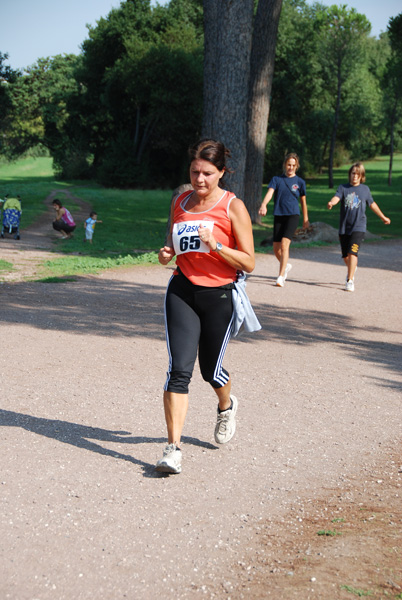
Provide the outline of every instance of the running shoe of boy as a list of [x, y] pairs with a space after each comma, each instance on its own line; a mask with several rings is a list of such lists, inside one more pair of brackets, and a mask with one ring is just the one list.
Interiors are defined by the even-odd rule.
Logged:
[[283, 275], [284, 280], [286, 280], [288, 275], [288, 274], [292, 268], [292, 266], [289, 262], [286, 267], [284, 277]]
[[222, 444], [227, 443], [233, 436], [235, 432], [236, 428], [236, 421], [235, 419], [238, 406], [238, 402], [237, 398], [233, 395], [231, 395], [231, 408], [220, 412], [218, 407], [217, 421], [214, 435], [216, 443]]
[[345, 290], [349, 292], [353, 292], [354, 290], [354, 284], [353, 280], [348, 280], [346, 283]]
[[157, 461], [155, 468], [156, 471], [160, 472], [173, 474], [177, 474], [181, 473], [182, 468], [181, 464], [182, 456], [181, 450], [173, 443], [166, 446], [163, 453], [163, 457]]
[[[345, 285], [348, 281], [348, 274], [346, 274]], [[356, 275], [357, 269], [357, 265], [355, 269], [355, 274], [353, 275]], [[355, 278], [354, 276], [352, 281], [354, 282], [354, 278]]]
[[280, 287], [284, 287], [285, 281], [285, 277], [281, 276], [279, 276], [276, 281], [276, 286]]

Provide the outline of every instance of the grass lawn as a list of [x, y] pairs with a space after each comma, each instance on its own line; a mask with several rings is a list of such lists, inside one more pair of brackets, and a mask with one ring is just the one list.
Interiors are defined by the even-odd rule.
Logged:
[[[53, 190], [58, 190], [58, 196], [74, 214], [75, 204], [66, 200], [64, 189], [89, 203], [103, 223], [97, 224], [92, 246], [83, 243], [84, 231], [82, 223], [77, 223], [76, 235], [72, 240], [55, 242], [55, 250], [66, 253], [66, 258], [47, 262], [44, 266], [44, 276], [68, 276], [80, 273], [88, 273], [121, 265], [157, 262], [157, 252], [164, 240], [171, 195], [171, 190], [121, 190], [104, 188], [91, 181], [64, 182], [55, 179], [52, 170], [52, 159], [44, 157], [22, 159], [13, 163], [0, 163], [0, 198], [7, 194], [21, 196], [23, 211], [20, 231], [37, 220], [46, 209], [43, 201]], [[365, 163], [367, 181], [374, 198], [385, 214], [391, 218], [392, 223], [388, 228], [368, 209], [368, 228], [370, 232], [386, 237], [399, 237], [402, 233], [402, 215], [400, 209], [402, 182], [402, 154], [395, 155], [392, 187], [387, 186], [388, 157], [381, 157]], [[307, 181], [307, 198], [310, 222], [323, 221], [337, 228], [339, 216], [339, 207], [328, 212], [326, 205], [339, 184], [347, 181], [349, 164], [334, 171], [335, 189], [329, 189], [326, 174]], [[273, 222], [272, 203], [268, 208], [268, 215], [263, 219], [266, 227], [254, 226], [256, 252], [268, 252], [259, 243], [270, 234]], [[262, 195], [267, 191], [265, 185]]]

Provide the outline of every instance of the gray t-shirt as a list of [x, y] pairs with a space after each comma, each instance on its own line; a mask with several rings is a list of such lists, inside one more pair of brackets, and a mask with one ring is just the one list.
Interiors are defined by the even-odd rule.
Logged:
[[349, 184], [339, 186], [335, 196], [341, 199], [339, 234], [345, 234], [349, 235], [356, 231], [365, 233], [367, 224], [366, 209], [367, 205], [369, 206], [374, 202], [369, 187], [363, 184], [359, 184], [358, 186], [354, 186]]

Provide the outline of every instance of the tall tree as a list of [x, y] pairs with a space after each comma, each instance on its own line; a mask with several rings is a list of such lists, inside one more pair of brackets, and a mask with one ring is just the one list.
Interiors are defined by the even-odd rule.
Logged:
[[371, 25], [365, 16], [357, 13], [355, 9], [348, 9], [346, 5], [334, 5], [330, 7], [322, 7], [321, 11], [317, 16], [317, 23], [320, 29], [321, 47], [321, 55], [324, 67], [326, 68], [328, 80], [334, 87], [335, 102], [328, 163], [329, 187], [333, 188], [333, 168], [335, 148], [340, 112], [343, 86], [352, 71], [359, 66], [363, 48], [362, 39], [370, 33]]
[[[77, 83], [73, 76], [74, 67], [79, 59], [76, 55], [60, 55], [45, 59], [41, 58], [27, 69], [10, 87], [10, 96], [12, 103], [12, 117], [8, 125], [6, 135], [5, 152], [9, 158], [15, 158], [38, 144], [43, 145], [53, 152], [55, 145], [60, 144], [59, 133], [69, 116], [67, 105], [71, 93], [77, 90]], [[68, 143], [68, 138], [64, 137], [63, 143]]]
[[394, 148], [395, 130], [396, 125], [402, 114], [402, 12], [399, 15], [390, 19], [387, 29], [391, 47], [391, 56], [388, 61], [384, 78], [385, 88], [387, 92], [387, 98], [389, 121], [389, 133], [390, 137], [389, 150], [390, 155], [388, 175], [388, 185], [392, 185], [392, 175]]
[[4, 147], [6, 144], [6, 138], [5, 131], [9, 126], [9, 118], [12, 108], [12, 102], [10, 89], [20, 75], [19, 71], [14, 70], [10, 67], [4, 64], [8, 59], [8, 53], [0, 53], [0, 130], [2, 135], [0, 137], [0, 153], [4, 153]]
[[[220, 138], [232, 151], [234, 172], [231, 177], [231, 187], [238, 196], [244, 199], [251, 215], [255, 219], [257, 215], [256, 207], [261, 196], [267, 123], [269, 111], [269, 97], [271, 89], [277, 30], [282, 0], [259, 0], [254, 19], [254, 0], [204, 0], [204, 76], [203, 135]], [[252, 172], [248, 173], [248, 167], [252, 163]]]
[[202, 136], [207, 137], [217, 137], [231, 150], [234, 172], [231, 177], [231, 188], [240, 197], [244, 197], [244, 177], [246, 161], [247, 127], [247, 111], [253, 19], [253, 0], [204, 0], [204, 96]]
[[244, 197], [253, 222], [259, 221], [258, 211], [261, 201], [261, 189], [263, 180], [264, 162], [271, 94], [274, 69], [276, 45], [279, 21], [282, 5], [282, 0], [259, 0], [254, 25], [252, 42], [250, 84], [248, 94], [247, 142], [246, 151], [245, 184]]
[[127, 0], [89, 31], [89, 39], [84, 42], [82, 68], [78, 76], [83, 85], [83, 112], [86, 117], [86, 127], [92, 148], [94, 173], [104, 184], [116, 186], [176, 186], [183, 175], [182, 168], [189, 139], [199, 135], [202, 105], [202, 37], [200, 0], [172, 0], [168, 6], [152, 8], [149, 0]]

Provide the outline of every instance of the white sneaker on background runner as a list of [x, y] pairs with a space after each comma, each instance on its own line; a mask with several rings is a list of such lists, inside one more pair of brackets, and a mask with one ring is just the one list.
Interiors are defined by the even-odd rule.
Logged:
[[[348, 282], [348, 274], [346, 275], [345, 284]], [[357, 271], [357, 266], [355, 270], [355, 276]], [[352, 281], [354, 282], [354, 278], [356, 277], [353, 277]]]
[[283, 275], [284, 280], [286, 280], [288, 275], [288, 274], [292, 268], [292, 266], [289, 262], [286, 267], [284, 277]]
[[280, 287], [284, 287], [285, 282], [285, 278], [283, 276], [279, 276], [276, 281], [276, 286]]
[[354, 284], [353, 280], [348, 280], [346, 283], [345, 290], [349, 292], [353, 292], [354, 290]]

